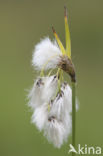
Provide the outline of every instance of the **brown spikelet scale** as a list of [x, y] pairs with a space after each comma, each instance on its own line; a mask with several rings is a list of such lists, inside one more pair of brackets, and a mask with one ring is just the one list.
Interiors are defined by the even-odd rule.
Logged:
[[61, 56], [60, 57], [60, 61], [58, 65], [60, 68], [70, 75], [72, 82], [76, 82], [75, 71], [75, 70], [74, 66], [71, 60], [65, 55]]

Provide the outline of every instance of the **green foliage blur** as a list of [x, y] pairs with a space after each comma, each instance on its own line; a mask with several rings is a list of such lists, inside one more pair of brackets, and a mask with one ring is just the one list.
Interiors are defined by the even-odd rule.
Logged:
[[71, 136], [69, 139], [68, 143], [63, 145], [61, 149], [56, 149], [51, 145], [47, 141], [34, 125], [30, 123], [31, 114], [30, 110], [27, 106], [27, 101], [26, 97], [28, 92], [27, 90], [30, 89], [36, 76], [36, 73], [31, 65], [32, 53], [35, 44], [40, 41], [41, 38], [48, 36], [52, 39], [54, 38], [51, 28], [52, 24], [54, 26], [62, 41], [65, 45], [64, 20], [64, 5], [66, 5], [68, 9], [69, 21], [71, 35], [72, 47], [72, 58], [76, 68], [77, 76], [77, 94], [79, 101], [80, 105], [80, 109], [77, 113], [76, 126], [76, 144], [92, 146], [99, 146], [103, 147], [103, 75], [103, 4], [103, 0], [34, 0], [0, 0], [0, 156], [43, 156], [41, 155], [50, 156], [68, 156], [69, 145], [71, 142]]

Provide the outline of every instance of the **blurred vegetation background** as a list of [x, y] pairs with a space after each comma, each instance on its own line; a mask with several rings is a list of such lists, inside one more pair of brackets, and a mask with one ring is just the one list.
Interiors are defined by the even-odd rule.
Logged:
[[76, 67], [77, 75], [77, 93], [79, 100], [80, 104], [80, 108], [77, 114], [76, 139], [77, 144], [92, 146], [99, 146], [103, 147], [103, 75], [103, 5], [103, 0], [51, 0], [8, 0], [0, 0], [0, 156], [39, 156], [43, 155], [48, 156], [68, 156], [69, 144], [71, 141], [70, 137], [68, 143], [64, 145], [60, 150], [56, 149], [51, 145], [47, 141], [43, 136], [30, 122], [31, 114], [32, 114], [27, 106], [27, 102], [26, 98], [27, 92], [26, 90], [30, 88], [36, 75], [34, 70], [31, 66], [32, 52], [35, 44], [41, 40], [39, 39], [45, 37], [43, 36], [48, 36], [53, 39], [53, 34], [51, 28], [52, 24], [54, 26], [62, 41], [65, 43], [64, 24], [64, 5], [66, 5], [68, 9], [69, 20], [71, 36], [72, 46], [72, 56], [74, 63]]

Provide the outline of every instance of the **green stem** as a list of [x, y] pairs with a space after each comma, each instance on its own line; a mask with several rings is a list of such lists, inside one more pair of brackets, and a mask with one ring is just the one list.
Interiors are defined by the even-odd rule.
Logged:
[[[72, 82], [72, 144], [75, 149], [75, 131], [76, 117], [76, 83], [74, 82]], [[76, 153], [72, 152], [72, 156], [75, 156], [75, 154]]]

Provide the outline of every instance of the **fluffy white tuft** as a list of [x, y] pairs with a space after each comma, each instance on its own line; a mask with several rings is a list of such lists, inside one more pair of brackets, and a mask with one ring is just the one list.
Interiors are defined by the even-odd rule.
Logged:
[[65, 114], [67, 113], [69, 114], [71, 112], [72, 108], [72, 93], [71, 89], [69, 85], [65, 83], [63, 83], [61, 87], [61, 92], [59, 93], [58, 94], [54, 101], [52, 103], [52, 107], [50, 113], [52, 116], [57, 116], [55, 117], [59, 120], [66, 120]]
[[60, 148], [63, 143], [64, 136], [65, 130], [65, 128], [62, 122], [58, 121], [55, 119], [51, 119], [53, 118], [49, 119], [46, 123], [44, 131], [44, 134], [47, 138], [49, 142], [54, 144], [55, 147]]
[[72, 108], [72, 91], [70, 87], [67, 83], [63, 83], [62, 82], [60, 94], [59, 92], [55, 99], [54, 97], [55, 97], [58, 85], [58, 77], [55, 75], [48, 77], [41, 77], [37, 79], [33, 86], [33, 87], [30, 92], [28, 98], [29, 96], [29, 105], [32, 109], [33, 110], [32, 121], [40, 131], [43, 130], [46, 137], [55, 147], [60, 148], [63, 143], [67, 141], [68, 137], [71, 132], [72, 122], [70, 112], [71, 114]]
[[[68, 111], [70, 114], [72, 111], [72, 90], [70, 86], [65, 82], [63, 84], [62, 82], [61, 90], [63, 94], [64, 104], [65, 107]], [[78, 110], [78, 101], [76, 98], [76, 110]]]
[[44, 128], [44, 127], [47, 121], [48, 117], [48, 105], [49, 104], [45, 103], [43, 104], [37, 108], [35, 110], [32, 116], [32, 124], [33, 122], [40, 131]]
[[32, 88], [29, 93], [28, 97], [29, 101], [28, 105], [34, 110], [36, 107], [40, 106], [43, 102], [44, 101], [40, 98], [41, 96], [43, 91], [44, 85], [45, 82], [43, 78], [39, 78], [35, 81], [37, 82], [34, 82], [34, 84]]
[[61, 90], [63, 94], [64, 106], [66, 110], [68, 110], [69, 113], [72, 112], [72, 92], [71, 88], [68, 84], [64, 82], [62, 85]]
[[55, 94], [57, 86], [57, 76], [54, 75], [49, 77], [44, 77], [38, 78], [34, 84], [32, 89], [30, 91], [28, 96], [29, 100], [29, 104], [28, 104], [33, 110], [39, 106], [46, 102], [46, 103], [50, 103], [49, 102]]
[[38, 44], [36, 46], [34, 50], [33, 55], [32, 64], [39, 70], [41, 70], [44, 66], [46, 71], [48, 69], [56, 68], [58, 63], [59, 63], [60, 58], [60, 54], [61, 56], [62, 54], [56, 42], [57, 41], [53, 42], [48, 38], [46, 38], [44, 39]]
[[[71, 98], [71, 94], [70, 95], [69, 92], [71, 93], [71, 89], [68, 84], [68, 87], [67, 84], [63, 84], [62, 85], [61, 89], [61, 93], [59, 93], [55, 99], [51, 104], [51, 108], [49, 114], [50, 117], [54, 119], [48, 122], [50, 123], [47, 124], [46, 133], [45, 131], [46, 137], [47, 137], [49, 141], [53, 143], [55, 147], [60, 147], [63, 143], [67, 141], [69, 134], [71, 133], [72, 123], [70, 112], [72, 105], [73, 104], [67, 102], [71, 102], [66, 99], [66, 94], [67, 96], [66, 92], [67, 94], [68, 92], [68, 98]], [[59, 132], [59, 127], [62, 130], [60, 131]], [[52, 131], [51, 128], [53, 129], [53, 132], [50, 131]], [[63, 86], [65, 85], [65, 87]], [[58, 136], [57, 134], [58, 132]]]
[[45, 76], [46, 79], [43, 91], [41, 98], [45, 101], [46, 99], [46, 102], [50, 102], [51, 99], [55, 96], [58, 83], [58, 79], [56, 75], [52, 75], [54, 76], [46, 77]]
[[48, 117], [48, 106], [50, 102], [50, 100], [54, 97], [56, 92], [57, 84], [58, 79], [56, 75], [55, 75], [48, 77], [44, 77], [38, 78], [34, 84], [32, 89], [31, 89], [29, 94], [28, 96], [29, 100], [29, 104], [28, 105], [32, 108], [33, 112], [32, 119], [32, 123], [34, 123], [40, 131], [44, 128], [44, 125]]

